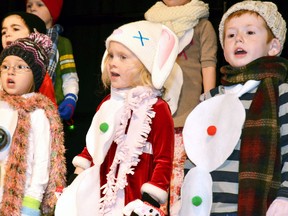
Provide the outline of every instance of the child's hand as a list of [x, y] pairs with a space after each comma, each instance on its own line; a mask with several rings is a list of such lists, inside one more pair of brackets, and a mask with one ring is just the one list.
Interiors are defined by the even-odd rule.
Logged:
[[126, 216], [143, 216], [147, 215], [156, 216], [165, 216], [164, 212], [161, 209], [157, 208], [146, 202], [144, 202], [139, 199], [136, 200], [131, 202], [126, 205], [123, 210], [123, 214]]
[[278, 198], [273, 201], [273, 202], [270, 206], [266, 214], [266, 216], [287, 216], [288, 214], [288, 199], [286, 198]]
[[71, 93], [70, 93], [66, 95], [65, 98], [59, 106], [58, 110], [61, 118], [64, 120], [69, 120], [73, 116], [74, 112], [76, 106], [77, 96]]

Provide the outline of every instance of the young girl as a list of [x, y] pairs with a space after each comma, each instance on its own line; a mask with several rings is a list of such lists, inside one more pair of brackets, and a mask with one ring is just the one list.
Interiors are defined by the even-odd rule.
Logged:
[[56, 188], [65, 186], [65, 177], [66, 171], [64, 155], [63, 134], [63, 130], [60, 118], [52, 102], [47, 98], [41, 94], [36, 93], [39, 89], [43, 81], [46, 70], [47, 55], [51, 48], [51, 42], [48, 36], [32, 33], [28, 38], [18, 39], [5, 48], [1, 53], [0, 58], [0, 66], [1, 80], [3, 89], [0, 93], [0, 113], [1, 119], [0, 123], [1, 135], [0, 162], [1, 179], [0, 190], [0, 216], [13, 215], [20, 215], [39, 216], [41, 213], [46, 214], [52, 214], [57, 197], [55, 196]]
[[57, 103], [59, 106], [59, 111], [60, 115], [63, 120], [70, 120], [73, 116], [76, 107], [76, 103], [78, 99], [79, 85], [78, 83], [79, 81], [76, 69], [71, 43], [69, 39], [61, 36], [63, 29], [60, 25], [56, 23], [60, 15], [63, 3], [63, 0], [26, 0], [26, 12], [34, 14], [41, 18], [45, 23], [47, 31], [47, 35], [52, 39], [53, 45], [52, 50], [49, 56], [48, 72], [53, 82]]
[[[1, 33], [2, 39], [2, 43], [3, 49], [17, 39], [22, 38], [28, 37], [32, 33], [37, 32], [41, 33], [46, 34], [46, 27], [44, 22], [36, 15], [24, 12], [13, 12], [6, 14], [2, 21]], [[40, 88], [39, 87], [39, 92], [46, 96], [57, 106], [56, 100], [54, 92], [54, 89], [51, 78], [50, 78], [48, 73], [46, 73], [42, 84]]]
[[[130, 215], [132, 211], [138, 212], [152, 209], [156, 215], [157, 212], [160, 216], [159, 203], [163, 203], [167, 200], [168, 190], [172, 168], [174, 140], [173, 131], [173, 122], [168, 104], [161, 98], [163, 85], [173, 66], [178, 53], [178, 41], [176, 35], [163, 25], [144, 21], [139, 21], [124, 25], [114, 31], [106, 40], [106, 51], [103, 58], [102, 71], [102, 79], [105, 86], [111, 86], [111, 94], [104, 99], [98, 108], [86, 137], [87, 150], [93, 158], [94, 165], [82, 172], [64, 192], [58, 201], [56, 208], [56, 215], [124, 215]], [[80, 161], [87, 159], [78, 157]], [[123, 207], [128, 204], [123, 213]]]

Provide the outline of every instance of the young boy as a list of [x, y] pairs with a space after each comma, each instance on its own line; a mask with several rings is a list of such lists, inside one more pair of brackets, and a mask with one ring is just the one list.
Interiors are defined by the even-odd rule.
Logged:
[[38, 16], [45, 22], [47, 30], [47, 34], [51, 39], [53, 43], [52, 50], [50, 54], [49, 59], [48, 72], [53, 82], [54, 86], [56, 99], [59, 106], [59, 111], [60, 115], [63, 120], [70, 120], [73, 116], [78, 98], [79, 86], [78, 82], [79, 82], [78, 76], [76, 71], [76, 67], [73, 54], [72, 47], [70, 40], [60, 35], [63, 31], [63, 27], [56, 23], [60, 15], [63, 3], [63, 0], [26, 0], [26, 12], [34, 14]]
[[0, 159], [0, 216], [17, 215], [41, 216], [41, 214], [48, 215], [52, 214], [57, 198], [55, 194], [57, 187], [64, 187], [66, 171], [64, 153], [65, 149], [63, 144], [64, 140], [63, 135], [63, 127], [57, 110], [51, 101], [41, 94], [37, 93], [43, 81], [46, 71], [46, 63], [52, 44], [50, 38], [43, 34], [33, 33], [28, 38], [18, 39], [4, 49], [0, 55], [0, 65], [1, 79], [3, 90], [0, 91], [0, 114], [1, 118], [0, 123], [1, 138]]
[[[197, 167], [191, 169], [185, 178], [191, 173], [197, 170], [205, 170], [210, 172], [212, 177], [211, 192], [207, 199], [204, 199], [205, 192], [198, 207], [194, 207], [183, 198], [182, 203], [182, 215], [195, 215], [187, 211], [189, 206], [193, 209], [205, 207], [206, 211], [216, 216], [228, 215], [288, 215], [288, 109], [287, 105], [288, 95], [287, 73], [288, 63], [286, 59], [279, 57], [285, 41], [286, 31], [286, 24], [274, 3], [257, 1], [243, 1], [232, 6], [223, 16], [219, 28], [219, 36], [225, 58], [229, 65], [221, 68], [223, 76], [221, 81], [222, 85], [205, 94], [205, 98], [214, 97], [199, 104], [186, 120], [183, 133], [185, 148], [190, 159]], [[236, 106], [230, 106], [231, 95], [236, 98], [242, 108], [243, 112], [237, 112]], [[201, 126], [207, 129], [204, 134], [191, 134]], [[189, 184], [184, 183], [182, 190], [182, 198]], [[201, 179], [201, 184], [209, 183], [209, 177]], [[215, 103], [219, 100], [225, 98], [222, 103]], [[205, 187], [198, 186], [203, 192]], [[196, 181], [196, 178], [191, 178], [191, 182]], [[234, 117], [228, 119], [227, 115]], [[213, 149], [215, 145], [220, 147]], [[211, 197], [211, 205], [208, 203]], [[195, 144], [200, 140], [199, 145]], [[235, 129], [235, 125], [240, 129]], [[206, 151], [202, 150], [207, 147]]]

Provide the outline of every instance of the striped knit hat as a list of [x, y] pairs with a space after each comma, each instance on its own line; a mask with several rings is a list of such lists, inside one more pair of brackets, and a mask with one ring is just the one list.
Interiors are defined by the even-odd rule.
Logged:
[[46, 71], [46, 66], [48, 62], [48, 55], [52, 47], [52, 43], [50, 38], [44, 34], [36, 33], [32, 33], [28, 38], [24, 38], [16, 40], [10, 45], [5, 48], [2, 52], [0, 56], [0, 66], [4, 60], [8, 56], [17, 56], [23, 59], [28, 65], [31, 69], [33, 74], [35, 86], [35, 91], [38, 91], [43, 81]]

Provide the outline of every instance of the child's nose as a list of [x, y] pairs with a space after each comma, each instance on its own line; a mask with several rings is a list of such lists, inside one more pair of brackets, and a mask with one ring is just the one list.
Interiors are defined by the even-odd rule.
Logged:
[[36, 10], [36, 4], [31, 4], [29, 8], [29, 12], [32, 12]]
[[243, 38], [241, 34], [237, 34], [236, 37], [236, 42], [243, 42]]
[[111, 58], [109, 62], [110, 67], [113, 67], [114, 66], [115, 68], [116, 64], [116, 59], [115, 58]]
[[5, 33], [4, 37], [7, 38], [11, 36], [10, 30], [7, 30]]

